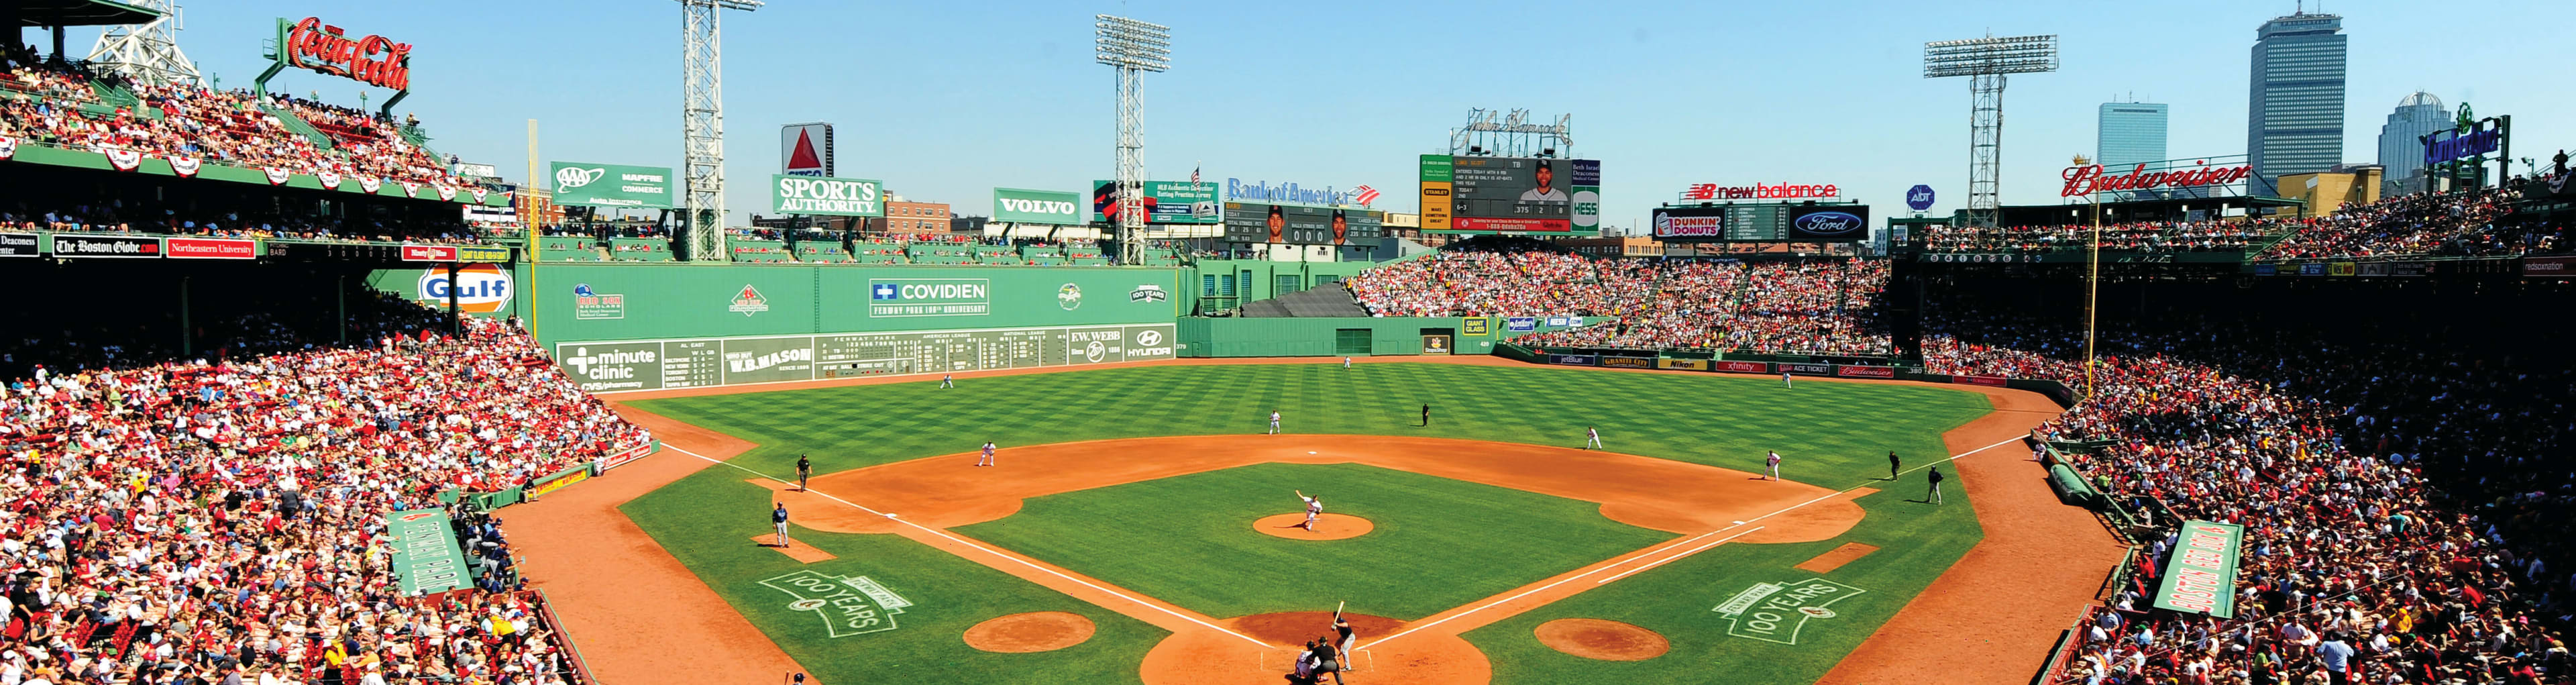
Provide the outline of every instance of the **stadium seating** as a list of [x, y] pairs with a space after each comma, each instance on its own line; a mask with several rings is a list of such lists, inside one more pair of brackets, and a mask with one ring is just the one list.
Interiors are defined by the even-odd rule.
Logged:
[[[15, 658], [0, 667], [10, 680], [45, 677], [56, 683], [212, 682], [232, 669], [258, 682], [484, 682], [565, 683], [574, 677], [567, 646], [538, 619], [541, 596], [520, 590], [507, 543], [491, 520], [463, 505], [447, 505], [460, 539], [475, 542], [472, 589], [431, 597], [399, 596], [388, 560], [383, 512], [442, 507], [442, 493], [503, 490], [616, 451], [648, 444], [651, 437], [573, 386], [522, 332], [493, 321], [468, 321], [460, 338], [412, 333], [442, 326], [434, 312], [388, 298], [375, 303], [396, 310], [360, 348], [299, 351], [215, 361], [122, 364], [109, 370], [31, 367], [0, 391], [0, 449], [14, 465], [5, 481], [5, 587], [12, 606], [0, 642]], [[300, 349], [290, 338], [265, 347]]]
[[0, 105], [0, 135], [23, 138], [27, 143], [93, 151], [116, 149], [196, 157], [207, 163], [253, 168], [276, 167], [303, 173], [324, 172], [461, 187], [465, 184], [424, 148], [399, 134], [396, 125], [362, 113], [278, 95], [263, 97], [244, 91], [187, 86], [107, 85], [71, 66], [18, 66], [0, 81], [10, 93]]
[[1368, 269], [1344, 283], [1354, 297], [1375, 316], [1615, 316], [1619, 321], [1573, 330], [1550, 332], [1516, 339], [1527, 345], [1759, 351], [1824, 354], [1887, 354], [1892, 346], [1877, 313], [1877, 300], [1889, 274], [1885, 261], [1836, 259], [1763, 262], [1599, 259], [1557, 252], [1454, 250]]

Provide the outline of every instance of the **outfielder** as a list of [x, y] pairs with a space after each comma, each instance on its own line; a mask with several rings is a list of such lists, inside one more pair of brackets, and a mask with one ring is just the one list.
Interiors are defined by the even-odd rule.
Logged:
[[997, 465], [995, 458], [996, 448], [995, 443], [989, 440], [981, 446], [980, 458], [976, 466], [992, 466]]
[[1295, 490], [1296, 494], [1306, 505], [1306, 514], [1305, 519], [1301, 526], [1309, 532], [1313, 532], [1313, 525], [1323, 510], [1323, 506], [1318, 497], [1310, 497], [1303, 495], [1301, 490]]
[[956, 387], [953, 381], [953, 375], [944, 373], [941, 381], [938, 387], [943, 389]]
[[788, 525], [789, 515], [782, 502], [775, 504], [775, 508], [771, 514], [776, 532], [776, 546], [783, 548], [789, 546]]
[[1343, 362], [1343, 368], [1347, 370], [1352, 366], [1352, 357], [1346, 357], [1342, 360]]
[[1269, 423], [1268, 434], [1278, 434], [1282, 432], [1281, 427], [1281, 416], [1279, 412], [1275, 410], [1269, 414]]
[[1766, 464], [1769, 475], [1769, 479], [1775, 482], [1779, 480], [1780, 465], [1782, 458], [1776, 451], [1769, 451], [1766, 458]]
[[1603, 447], [1598, 434], [1597, 427], [1587, 427], [1587, 442], [1586, 449], [1603, 449]]
[[1791, 372], [1783, 371], [1781, 375], [1783, 380], [1784, 388], [1793, 388], [1792, 377]]

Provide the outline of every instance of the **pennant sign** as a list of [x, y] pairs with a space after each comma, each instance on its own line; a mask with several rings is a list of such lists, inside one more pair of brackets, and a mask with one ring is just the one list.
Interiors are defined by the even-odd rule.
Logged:
[[341, 183], [342, 178], [338, 173], [327, 170], [315, 171], [315, 177], [321, 186], [326, 189], [336, 190]]
[[418, 190], [423, 186], [420, 183], [406, 180], [397, 182], [403, 190], [407, 197], [417, 197]]
[[453, 200], [456, 194], [456, 189], [445, 185], [435, 185], [434, 188], [438, 197], [442, 201], [448, 201]]
[[281, 185], [291, 179], [292, 173], [283, 168], [277, 167], [265, 167], [263, 170], [268, 181], [273, 185]]
[[141, 153], [127, 150], [110, 149], [103, 153], [113, 168], [120, 171], [132, 171], [138, 167], [142, 158]]
[[184, 178], [194, 178], [201, 167], [201, 161], [194, 158], [183, 156], [165, 156], [177, 175]]
[[481, 187], [477, 187], [470, 190], [472, 198], [476, 203], [481, 204], [485, 202], [487, 194], [487, 190]]
[[361, 190], [368, 194], [376, 194], [381, 187], [381, 179], [369, 176], [356, 176], [355, 179], [358, 183]]
[[18, 139], [11, 137], [0, 136], [0, 160], [5, 160], [13, 158], [18, 144]]

